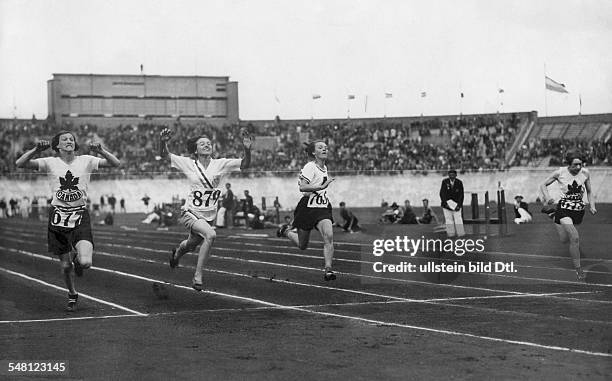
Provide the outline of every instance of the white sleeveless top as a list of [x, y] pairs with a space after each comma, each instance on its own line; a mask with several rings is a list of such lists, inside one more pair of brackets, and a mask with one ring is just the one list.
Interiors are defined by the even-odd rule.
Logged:
[[[328, 178], [327, 167], [322, 168], [318, 167], [314, 161], [310, 161], [302, 168], [299, 178], [300, 180], [305, 182], [310, 185], [319, 186], [326, 182]], [[309, 197], [307, 205], [308, 208], [327, 208], [330, 203], [328, 196], [327, 189], [311, 192], [302, 192], [304, 196]]]
[[180, 170], [187, 176], [190, 186], [185, 205], [181, 209], [188, 210], [208, 221], [212, 221], [215, 217], [217, 212], [219, 199], [222, 191], [219, 186], [230, 172], [236, 171], [240, 171], [242, 159], [212, 159], [206, 168], [198, 161], [192, 158], [170, 154], [171, 162], [171, 166]]
[[585, 204], [583, 200], [583, 196], [586, 190], [585, 185], [586, 180], [589, 178], [589, 171], [583, 167], [578, 174], [574, 176], [569, 171], [567, 167], [561, 167], [559, 170], [558, 180], [560, 188], [562, 194], [559, 202], [559, 206], [564, 209], [580, 211], [585, 209]]

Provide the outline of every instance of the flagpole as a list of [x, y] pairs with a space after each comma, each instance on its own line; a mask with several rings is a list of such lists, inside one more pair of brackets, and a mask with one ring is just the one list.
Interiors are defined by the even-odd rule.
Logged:
[[384, 102], [384, 107], [383, 118], [386, 118], [386, 114], [387, 102], [387, 97], [385, 93]]
[[545, 94], [545, 116], [548, 116], [547, 105], [547, 100], [546, 77], [546, 65], [544, 62], [544, 66], [545, 82], [544, 92]]
[[423, 95], [423, 90], [421, 93], [421, 117], [423, 116], [424, 112], [424, 99], [425, 97]]
[[501, 103], [500, 96], [501, 98], [500, 88], [498, 83], [496, 83], [497, 91], [497, 111], [498, 115], [500, 113]]
[[311, 120], [314, 120], [314, 98], [315, 97], [311, 96]]
[[349, 96], [347, 94], [347, 119], [350, 119], [351, 104], [351, 100]]
[[462, 85], [460, 81], [459, 85], [460, 95], [460, 115], [462, 115], [463, 103], [463, 96]]
[[350, 119], [350, 100], [348, 99], [348, 95], [347, 97], [347, 119]]

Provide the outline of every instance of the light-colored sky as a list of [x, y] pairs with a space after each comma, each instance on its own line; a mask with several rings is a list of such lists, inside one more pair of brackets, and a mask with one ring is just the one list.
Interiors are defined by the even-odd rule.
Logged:
[[[612, 0], [444, 0], [424, 1], [388, 0], [195, 0], [177, 1], [155, 0], [0, 0], [0, 117], [45, 117], [47, 113], [46, 81], [55, 73], [88, 73], [139, 74], [141, 62], [147, 75], [228, 75], [239, 84], [240, 118], [245, 119], [271, 119], [278, 114], [285, 119], [302, 118], [345, 117], [350, 108], [351, 117], [401, 116], [537, 110], [542, 117], [545, 112], [544, 67], [550, 77], [566, 85], [570, 94], [546, 93], [548, 115], [578, 114], [580, 93], [583, 114], [612, 112]], [[357, 99], [348, 102], [347, 94], [354, 94]], [[320, 94], [321, 98], [313, 102], [312, 94]]]

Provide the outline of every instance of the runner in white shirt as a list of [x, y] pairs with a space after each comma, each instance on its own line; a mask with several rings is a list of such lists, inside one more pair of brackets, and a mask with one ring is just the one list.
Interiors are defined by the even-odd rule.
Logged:
[[552, 173], [540, 187], [545, 200], [551, 206], [555, 201], [551, 197], [548, 191], [547, 187], [553, 183], [558, 181], [561, 192], [561, 196], [553, 216], [555, 227], [558, 232], [561, 242], [565, 243], [569, 243], [569, 251], [572, 258], [578, 281], [584, 281], [586, 276], [581, 266], [580, 259], [580, 241], [579, 234], [575, 225], [579, 225], [582, 221], [585, 213], [585, 205], [583, 198], [585, 190], [587, 195], [590, 211], [593, 215], [597, 213], [594, 199], [591, 192], [590, 178], [590, 174], [587, 169], [582, 167], [583, 164], [581, 156], [577, 151], [569, 151], [566, 156], [567, 167], [561, 167]]
[[212, 245], [216, 237], [216, 233], [212, 226], [216, 217], [221, 194], [220, 184], [228, 173], [248, 168], [251, 161], [251, 147], [252, 141], [244, 129], [242, 133], [244, 153], [244, 159], [212, 159], [213, 148], [211, 140], [206, 136], [202, 135], [189, 139], [187, 143], [187, 149], [191, 157], [178, 156], [169, 152], [167, 145], [173, 134], [169, 129], [164, 129], [160, 135], [162, 153], [162, 157], [170, 157], [171, 165], [184, 173], [187, 177], [190, 184], [190, 189], [183, 207], [180, 220], [189, 230], [189, 236], [179, 244], [178, 248], [173, 249], [169, 259], [170, 268], [177, 267], [182, 256], [191, 251], [201, 244], [192, 286], [197, 291], [203, 291], [202, 270], [209, 259]]
[[[83, 270], [91, 266], [93, 253], [93, 239], [90, 218], [86, 205], [88, 196], [88, 189], [91, 173], [101, 167], [115, 167], [120, 165], [119, 160], [98, 143], [89, 145], [90, 151], [100, 154], [103, 158], [87, 155], [76, 155], [75, 151], [79, 149], [75, 136], [70, 131], [62, 131], [54, 136], [50, 144], [44, 140], [38, 141], [35, 147], [23, 154], [16, 162], [17, 167], [41, 171], [48, 174], [49, 185], [53, 195], [49, 212], [48, 233], [48, 250], [60, 258], [64, 280], [68, 289], [68, 311], [75, 311], [78, 295], [76, 290], [72, 269], [77, 276], [82, 276]], [[47, 157], [31, 160], [34, 155], [50, 147], [59, 154], [54, 157]], [[76, 255], [72, 255], [73, 249], [76, 250]]]
[[336, 280], [336, 276], [332, 269], [332, 264], [334, 251], [333, 240], [333, 224], [332, 209], [327, 192], [327, 188], [335, 180], [327, 174], [326, 162], [328, 157], [327, 144], [323, 141], [315, 141], [306, 145], [305, 151], [312, 160], [307, 163], [301, 171], [298, 184], [303, 196], [300, 200], [294, 212], [294, 220], [291, 227], [283, 224], [277, 233], [278, 237], [287, 237], [303, 251], [307, 248], [312, 228], [316, 229], [321, 233], [324, 243], [323, 251], [325, 266], [324, 281]]

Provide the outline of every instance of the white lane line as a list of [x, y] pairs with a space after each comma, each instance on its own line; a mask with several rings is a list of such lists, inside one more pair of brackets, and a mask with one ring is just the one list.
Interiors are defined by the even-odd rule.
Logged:
[[[529, 254], [508, 252], [490, 251], [483, 251], [482, 254], [509, 256], [520, 256], [545, 259], [571, 260], [570, 258], [565, 256], [553, 256], [542, 254]], [[240, 244], [250, 246], [270, 247], [282, 249], [283, 248], [295, 248], [294, 246], [286, 245], [270, 245], [259, 243], [247, 242], [248, 237], [234, 236], [232, 237], [241, 240]], [[584, 258], [582, 260], [602, 262], [612, 262], [612, 259], [596, 258]], [[359, 251], [334, 248], [335, 253], [336, 252], [354, 253]], [[403, 258], [409, 257], [407, 255], [387, 253], [385, 255]], [[371, 245], [364, 245], [360, 248], [371, 250]], [[305, 249], [320, 252], [321, 248], [309, 248]], [[237, 244], [236, 242], [228, 241], [226, 242], [232, 244], [232, 243]], [[310, 242], [316, 242], [315, 240]]]
[[[588, 291], [584, 292], [564, 292], [540, 294], [521, 293], [517, 294], [446, 298], [422, 299], [413, 299], [374, 293], [359, 290], [338, 288], [278, 279], [272, 279], [240, 273], [211, 269], [204, 269], [205, 271], [214, 273], [247, 278], [254, 278], [268, 280], [273, 282], [328, 290], [375, 297], [392, 301], [410, 303], [418, 303], [488, 312], [493, 313], [508, 314], [525, 317], [542, 317], [580, 322], [586, 322], [586, 320], [566, 317], [552, 316], [548, 316], [535, 313], [516, 311], [510, 311], [494, 308], [450, 303], [454, 301], [469, 300], [534, 297], [554, 297], [558, 295], [566, 295], [592, 293]], [[109, 257], [141, 262], [151, 264], [156, 264], [167, 265], [167, 263], [144, 258], [137, 258], [125, 255], [97, 251], [96, 254]], [[11, 251], [47, 260], [51, 259], [49, 257], [21, 250], [13, 249], [7, 249]], [[192, 290], [188, 287], [167, 282], [163, 282], [166, 284], [189, 290]], [[612, 324], [612, 322], [600, 321], [589, 321], [600, 324]], [[195, 269], [195, 266], [185, 265], [184, 268]], [[583, 299], [569, 298], [564, 298], [572, 300], [583, 301]]]
[[123, 314], [121, 315], [115, 315], [93, 316], [82, 317], [62, 318], [36, 319], [16, 320], [6, 320], [0, 321], [0, 324], [30, 323], [43, 323], [48, 322], [67, 321], [90, 320], [101, 320], [117, 318], [134, 317], [146, 317], [151, 315]]
[[[433, 283], [422, 281], [368, 275], [346, 272], [342, 272], [336, 271], [337, 274], [347, 275], [362, 278], [372, 279], [414, 284], [421, 284], [433, 287], [453, 288], [484, 291], [498, 293], [523, 295], [522, 292], [499, 290], [479, 287], [444, 284]], [[241, 262], [269, 265], [279, 267], [289, 268], [312, 271], [321, 272], [322, 268], [317, 268], [305, 266], [295, 265], [273, 262], [255, 260], [229, 256], [222, 256], [214, 253], [213, 258], [218, 259]], [[167, 250], [152, 249], [140, 246], [113, 244], [102, 243], [98, 245], [146, 251], [151, 252], [168, 254]], [[214, 250], [225, 251], [235, 251], [235, 249], [224, 248], [215, 246]], [[245, 253], [255, 252], [251, 250], [244, 250]], [[190, 255], [197, 255], [192, 253], [187, 253]]]
[[[582, 350], [574, 348], [540, 344], [531, 342], [505, 339], [501, 338], [471, 334], [463, 332], [430, 328], [426, 327], [396, 323], [353, 316], [314, 310], [308, 308], [288, 306], [257, 299], [238, 296], [230, 294], [210, 291], [205, 290], [203, 293], [211, 294], [233, 299], [241, 300], [272, 307], [276, 307], [284, 310], [302, 312], [317, 315], [357, 321], [376, 325], [403, 328], [429, 332], [440, 334], [473, 338], [474, 339], [512, 344], [537, 348], [581, 354], [602, 357], [612, 357], [612, 353], [606, 353]], [[107, 269], [97, 268], [91, 267], [94, 269], [110, 272], [132, 278], [152, 282], [166, 283], [166, 282], [133, 274]], [[191, 290], [191, 287], [176, 285], [177, 287]]]
[[[499, 290], [479, 287], [442, 284], [437, 284], [421, 281], [392, 278], [372, 276], [368, 275], [345, 272], [337, 272], [340, 274], [364, 278], [402, 282], [413, 284], [421, 284], [434, 287], [448, 287], [462, 289], [475, 290], [514, 295], [521, 295], [536, 296], [540, 295], [514, 291]], [[273, 266], [320, 272], [320, 269], [310, 267], [277, 263], [273, 262], [260, 261], [234, 257], [214, 255], [213, 258], [225, 260], [251, 263], [262, 264]], [[106, 244], [100, 244], [111, 246], [166, 254], [168, 251], [151, 248], [128, 245]], [[612, 301], [589, 299], [583, 299], [560, 296], [551, 296], [551, 298], [566, 300], [573, 300], [587, 303], [612, 304]], [[325, 288], [325, 286], [303, 284], [312, 287], [316, 287]], [[144, 259], [150, 263], [155, 263], [157, 261]], [[107, 255], [112, 256], [118, 256], [117, 254], [105, 253]], [[395, 298], [390, 296], [381, 296], [385, 298]], [[127, 256], [123, 259], [132, 259], [132, 257]], [[14, 252], [15, 249], [5, 248]], [[226, 272], [231, 275], [237, 275], [237, 274]], [[98, 250], [95, 253], [104, 253]], [[328, 288], [330, 289], [337, 290], [336, 288]], [[221, 270], [216, 270], [216, 272], [221, 272]], [[224, 248], [215, 248], [219, 250]], [[14, 240], [20, 242], [24, 241]]]
[[[289, 257], [313, 259], [321, 260], [321, 255], [313, 255], [263, 250], [253, 250], [247, 249], [243, 251], [254, 253], [279, 255]], [[427, 260], [435, 259], [445, 262], [470, 263], [470, 261], [461, 258], [447, 259], [441, 258], [413, 257], [406, 255], [387, 253], [386, 256], [403, 259], [416, 259]], [[521, 264], [515, 264], [516, 268], [523, 269], [550, 270], [566, 273], [574, 274], [574, 270], [561, 267], [537, 266]], [[297, 248], [288, 246], [272, 246], [259, 243], [245, 242], [244, 240], [241, 242], [224, 241], [224, 243], [230, 245], [237, 245], [257, 247], [264, 247], [270, 249], [286, 249], [297, 250]], [[553, 258], [565, 262], [569, 262], [569, 258], [537, 255], [512, 253], [490, 252], [485, 251], [481, 253], [495, 257], [503, 254], [529, 257], [536, 257], [544, 259], [549, 259]], [[334, 262], [362, 263], [367, 264], [373, 264], [376, 262], [354, 259], [344, 258], [335, 256]], [[600, 260], [583, 258], [582, 262], [594, 262], [598, 264], [605, 262], [612, 262], [612, 260]], [[353, 250], [334, 249], [335, 253], [341, 252], [353, 254], [362, 254]], [[596, 274], [612, 275], [610, 272], [588, 270], [587, 273]], [[119, 238], [106, 235], [105, 238], [116, 240], [133, 241], [126, 238]], [[491, 276], [498, 276], [497, 274], [483, 273], [470, 273]], [[308, 248], [304, 251], [313, 251], [320, 252], [320, 249]], [[537, 278], [518, 278], [523, 279], [531, 279], [540, 280]], [[235, 250], [231, 248], [223, 248], [223, 250]], [[494, 258], [485, 258], [490, 261]], [[113, 245], [111, 244], [105, 243], [105, 245]], [[220, 248], [216, 245], [215, 249]]]
[[485, 296], [465, 297], [443, 298], [436, 298], [421, 300], [426, 302], [445, 301], [451, 301], [470, 300], [491, 299], [508, 298], [531, 297], [544, 297], [566, 295], [587, 294], [598, 293], [593, 291], [579, 291], [577, 292], [567, 292], [545, 293], [534, 294], [532, 293], [528, 293], [517, 295], [497, 295]]
[[456, 336], [460, 336], [489, 341], [506, 343], [552, 350], [569, 352], [602, 357], [612, 357], [612, 353], [606, 353], [582, 350], [568, 347], [545, 345], [532, 342], [514, 340], [478, 335], [455, 331], [436, 329], [418, 326], [396, 323], [382, 321], [346, 315], [318, 311], [314, 311], [304, 308], [294, 308], [297, 310], [325, 316], [334, 317], [358, 321], [378, 325], [412, 329], [437, 333]]
[[[414, 257], [403, 255], [397, 255], [391, 254], [391, 256], [405, 260], [410, 259], [415, 259], [424, 261], [429, 260], [436, 260], [444, 262], [464, 264], [471, 263], [472, 261], [459, 258], [449, 259], [451, 258], [419, 257]], [[320, 260], [322, 256], [317, 256], [301, 254], [280, 252], [262, 250], [240, 249], [246, 252], [278, 255], [282, 256], [297, 257]], [[515, 268], [520, 269], [550, 270], [565, 273], [575, 274], [573, 269], [557, 267], [539, 266], [519, 264], [515, 264]], [[470, 273], [463, 273], [464, 275], [471, 274], [475, 274], [489, 276], [509, 277], [532, 280], [544, 280], [539, 278], [535, 278], [504, 275], [480, 272], [472, 272]], [[374, 261], [358, 260], [352, 259], [338, 258], [334, 257], [334, 262], [348, 262], [366, 264], [374, 264]], [[249, 246], [265, 247], [267, 246], [262, 244], [240, 243], [227, 242], [233, 244]], [[612, 273], [608, 272], [587, 270], [586, 273], [595, 274], [612, 275]], [[561, 282], [570, 282], [580, 284], [580, 282], [557, 280]], [[221, 250], [236, 250], [231, 248], [224, 248]], [[569, 263], [569, 258], [558, 258], [565, 260]], [[486, 258], [490, 262], [493, 258]], [[487, 254], [485, 251], [483, 254]]]
[[[521, 295], [525, 293], [519, 292], [493, 289], [481, 287], [467, 286], [457, 285], [451, 284], [433, 283], [422, 281], [377, 276], [345, 272], [336, 272], [339, 274], [352, 276], [360, 278], [388, 281], [402, 283], [417, 284], [426, 285], [431, 287], [486, 291], [495, 293], [514, 294]], [[321, 268], [303, 266], [256, 260], [227, 256], [221, 256], [217, 254], [213, 254], [213, 258], [218, 259], [241, 262], [260, 264], [286, 268], [298, 269], [303, 270], [321, 272]], [[146, 247], [130, 245], [124, 245], [108, 243], [100, 243], [96, 246], [106, 246], [145, 251], [148, 252], [168, 254], [168, 250], [153, 249]], [[214, 247], [214, 251], [236, 251], [233, 249], [219, 247]], [[20, 243], [31, 243], [16, 239], [9, 239]], [[254, 252], [251, 250], [242, 250], [247, 253]], [[194, 255], [192, 252], [187, 254]]]
[[[142, 316], [146, 316], [147, 314], [136, 311], [123, 306], [94, 297], [84, 293], [79, 292], [79, 297], [87, 299], [119, 309], [129, 312], [136, 315]], [[66, 289], [29, 276], [21, 273], [9, 270], [5, 268], [0, 267], [0, 271], [32, 281], [60, 291], [66, 291]], [[49, 257], [45, 257], [52, 261], [53, 259]]]
[[[494, 257], [499, 256], [517, 256], [546, 259], [553, 259], [569, 263], [570, 258], [566, 257], [553, 256], [538, 254], [530, 254], [490, 251], [485, 251], [481, 253]], [[247, 237], [237, 235], [228, 237], [243, 239], [240, 243], [229, 241], [224, 242], [228, 244], [238, 244], [247, 246], [297, 250], [296, 247], [280, 245], [272, 246], [264, 244], [247, 242], [244, 239], [249, 237]], [[315, 259], [321, 259], [321, 255], [312, 255], [282, 252], [250, 250], [243, 250], [248, 252], [306, 258]], [[574, 270], [565, 268], [527, 265], [516, 265], [517, 268], [528, 268], [550, 270], [573, 273]], [[128, 240], [128, 237], [117, 237], [116, 235], [105, 232], [97, 232], [96, 236], [100, 236], [106, 239], [119, 240]], [[333, 261], [340, 262], [345, 262], [373, 264], [374, 262], [353, 259], [347, 258], [335, 257]], [[594, 258], [583, 258], [582, 262], [594, 262], [594, 264], [608, 263], [612, 263], [612, 259]], [[336, 248], [333, 250], [337, 253], [341, 252], [355, 254], [361, 254], [353, 250], [347, 250]], [[384, 255], [399, 258], [416, 258], [399, 254], [388, 253]], [[303, 251], [319, 253], [321, 249], [310, 247]], [[596, 271], [586, 271], [587, 273], [602, 274], [610, 275], [610, 272]], [[16, 233], [29, 236], [38, 237], [37, 235], [16, 231]], [[470, 273], [491, 276], [501, 276], [497, 274], [481, 273]], [[469, 262], [458, 258], [454, 261], [460, 262]], [[541, 280], [537, 278], [525, 278], [517, 277], [520, 279], [526, 279]], [[567, 281], [559, 281], [579, 284], [579, 282]], [[440, 259], [443, 261], [453, 261], [450, 259]], [[230, 248], [223, 248], [226, 250], [235, 250]], [[273, 239], [267, 238], [268, 242]], [[215, 249], [219, 248], [215, 245]], [[425, 257], [417, 257], [425, 259]], [[487, 258], [490, 260], [494, 258]]]
[[[497, 255], [520, 256], [539, 258], [543, 258], [558, 259], [562, 260], [568, 258], [560, 256], [553, 256], [542, 254], [532, 254], [508, 252], [492, 251], [486, 251], [485, 254]], [[185, 233], [179, 232], [157, 231], [138, 231], [138, 235], [151, 235], [158, 236], [162, 235], [185, 236]], [[370, 248], [372, 245], [362, 243], [346, 242], [334, 240], [335, 244], [339, 245], [356, 246], [360, 248]], [[277, 242], [286, 244], [288, 242], [286, 238], [268, 237], [264, 240]], [[249, 237], [237, 234], [229, 235], [222, 238], [235, 239], [243, 239], [241, 240], [252, 239]], [[606, 258], [584, 258], [583, 260], [589, 261], [608, 262], [612, 262], [612, 259]], [[114, 233], [102, 231], [96, 231], [96, 235], [110, 235]], [[336, 248], [335, 251], [350, 252], [354, 252], [354, 250], [347, 250]], [[310, 240], [310, 243], [323, 244], [323, 241], [315, 240]], [[320, 248], [309, 248], [306, 250], [320, 250]], [[22, 232], [19, 230], [13, 230], [17, 232]], [[7, 227], [7, 231], [12, 228]], [[283, 248], [283, 246], [278, 246], [279, 248]], [[260, 240], [262, 237], [257, 239]]]
[[[447, 302], [467, 300], [495, 299], [533, 297], [552, 297], [566, 295], [588, 294], [599, 293], [599, 291], [574, 291], [547, 293], [524, 293], [518, 292], [508, 295], [496, 295], [480, 296], [458, 297], [423, 299], [417, 299], [407, 298], [358, 290], [327, 286], [273, 278], [266, 276], [261, 276], [208, 268], [203, 271], [214, 273], [247, 278], [254, 278], [279, 283], [343, 292], [375, 297], [399, 302], [416, 303], [426, 303], [438, 305], [487, 310], [487, 311], [504, 312], [520, 314], [536, 315], [534, 314], [522, 313], [514, 311], [506, 311], [481, 307], [456, 305], [438, 302]], [[153, 264], [167, 265], [167, 262], [163, 262], [144, 258], [136, 258], [131, 256], [98, 251], [95, 253], [99, 255]], [[189, 265], [180, 265], [184, 268], [195, 269], [195, 266]], [[566, 298], [569, 299], [584, 302], [589, 300], [574, 298]], [[579, 319], [577, 321], [584, 321]], [[603, 301], [607, 303], [611, 302]]]
[[[462, 273], [462, 275], [480, 275], [488, 277], [495, 277], [534, 281], [546, 281], [555, 283], [585, 285], [581, 282], [558, 279], [544, 278], [527, 277], [479, 272], [475, 273]], [[270, 254], [288, 257], [297, 257], [311, 259], [321, 259], [321, 256], [313, 256], [301, 254], [278, 252], [266, 250], [241, 249], [244, 253]], [[152, 249], [146, 247], [111, 243], [100, 243], [100, 245], [113, 247], [126, 248], [166, 254], [167, 250]], [[575, 270], [550, 267], [516, 265], [520, 268], [527, 268], [542, 269], [573, 273]], [[348, 259], [334, 258], [334, 262], [347, 262], [365, 264], [373, 264], [376, 262]], [[371, 276], [360, 274], [361, 276], [375, 279], [394, 280], [402, 282], [408, 281], [402, 279], [383, 277]], [[213, 250], [224, 251], [230, 251], [235, 252], [234, 248], [219, 247], [217, 245]], [[612, 284], [600, 283], [589, 283], [590, 286], [612, 287]], [[465, 286], [442, 284], [436, 284], [440, 286], [464, 288]], [[587, 273], [594, 273], [610, 275], [610, 273], [595, 271], [584, 271]], [[275, 263], [275, 265], [292, 267], [293, 265]], [[215, 255], [213, 257], [222, 258], [239, 258], [235, 257], [223, 257]], [[306, 269], [309, 267], [298, 266], [294, 268]], [[487, 290], [486, 288], [481, 288], [469, 287], [474, 289]], [[411, 283], [418, 283], [420, 281], [410, 280]], [[262, 261], [262, 265], [271, 263]], [[455, 262], [465, 262], [460, 259]], [[246, 260], [248, 261], [257, 262], [256, 260]], [[450, 262], [452, 260], [442, 260]]]

